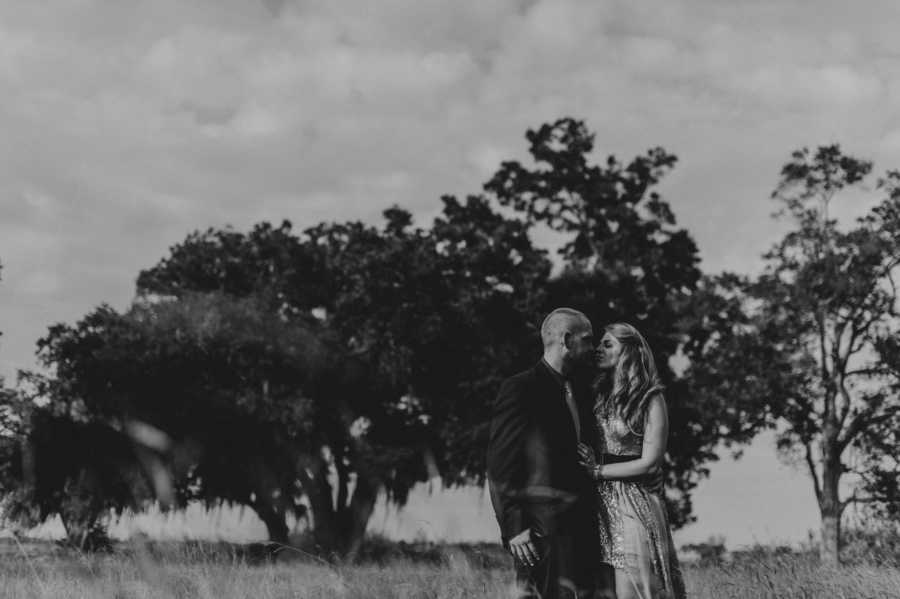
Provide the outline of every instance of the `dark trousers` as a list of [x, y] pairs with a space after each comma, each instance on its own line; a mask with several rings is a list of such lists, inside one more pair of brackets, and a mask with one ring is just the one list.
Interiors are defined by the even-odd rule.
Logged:
[[597, 561], [598, 555], [592, 535], [585, 532], [570, 534], [556, 534], [538, 538], [535, 542], [540, 561], [531, 567], [516, 563], [516, 579], [523, 591], [521, 598], [536, 599], [599, 599], [614, 596], [614, 576], [612, 568]]

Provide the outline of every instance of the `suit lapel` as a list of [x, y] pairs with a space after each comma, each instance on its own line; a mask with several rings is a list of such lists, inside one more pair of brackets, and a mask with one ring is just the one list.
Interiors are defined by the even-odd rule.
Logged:
[[575, 424], [565, 398], [565, 392], [544, 362], [540, 361], [535, 368], [540, 385], [540, 399], [547, 402], [547, 413], [552, 415], [554, 419], [566, 428], [567, 433], [573, 442], [577, 441], [577, 435]]

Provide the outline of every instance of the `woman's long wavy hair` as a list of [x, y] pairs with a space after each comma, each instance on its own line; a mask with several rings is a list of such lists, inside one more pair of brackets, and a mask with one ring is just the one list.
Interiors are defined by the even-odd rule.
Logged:
[[594, 410], [603, 410], [604, 404], [615, 411], [627, 424], [634, 434], [643, 434], [644, 421], [647, 405], [655, 393], [661, 392], [664, 388], [660, 380], [652, 352], [647, 342], [636, 328], [626, 323], [614, 323], [605, 327], [605, 332], [610, 334], [622, 344], [622, 350], [617, 363], [611, 372], [600, 372], [595, 382], [595, 390], [598, 400]]

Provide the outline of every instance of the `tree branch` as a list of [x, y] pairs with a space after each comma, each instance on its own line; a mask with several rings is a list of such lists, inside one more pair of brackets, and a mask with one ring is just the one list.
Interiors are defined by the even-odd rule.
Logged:
[[869, 368], [865, 368], [849, 371], [843, 375], [847, 378], [853, 376], [863, 376], [882, 375], [887, 373], [887, 370], [883, 367], [871, 367]]
[[821, 483], [818, 476], [812, 454], [812, 450], [809, 442], [804, 442], [805, 450], [805, 459], [809, 469], [811, 477], [812, 477], [814, 490], [817, 502], [821, 503], [822, 495]]
[[851, 407], [851, 398], [849, 393], [846, 388], [844, 380], [840, 380], [837, 386], [840, 394], [843, 400], [839, 420], [839, 429], [843, 429], [846, 419], [849, 414]]
[[338, 475], [338, 490], [335, 509], [339, 513], [346, 509], [348, 501], [349, 483], [350, 474], [348, 468], [344, 462], [344, 455], [343, 451], [335, 451], [333, 454], [334, 465]]
[[818, 326], [820, 358], [820, 375], [823, 381], [827, 381], [830, 378], [828, 369], [827, 360], [828, 355], [826, 338], [827, 334], [824, 316], [821, 312], [816, 315], [816, 321]]
[[895, 410], [875, 416], [875, 408], [869, 408], [863, 410], [856, 414], [844, 431], [844, 435], [839, 435], [837, 442], [837, 448], [840, 453], [851, 443], [856, 436], [866, 428], [874, 426], [885, 422], [894, 416]]
[[[864, 335], [877, 320], [883, 316], [882, 312], [876, 310], [871, 313], [870, 318], [866, 319], [858, 326], [855, 324], [858, 320], [853, 319], [854, 324], [853, 329], [853, 337], [854, 339]], [[863, 346], [861, 344], [855, 352], [851, 346], [850, 354], [855, 353]]]
[[843, 501], [839, 501], [841, 514], [850, 504], [868, 504], [882, 502], [885, 499], [869, 495], [869, 496], [858, 496], [858, 490], [854, 490], [850, 497]]

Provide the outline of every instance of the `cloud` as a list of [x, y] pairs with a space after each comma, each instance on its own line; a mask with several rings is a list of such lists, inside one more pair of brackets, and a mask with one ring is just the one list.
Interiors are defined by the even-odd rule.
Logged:
[[886, 131], [880, 142], [881, 147], [887, 152], [890, 152], [900, 156], [900, 128]]
[[514, 155], [514, 152], [489, 143], [485, 143], [474, 148], [469, 152], [466, 158], [468, 162], [479, 175], [485, 180], [489, 179], [493, 173], [497, 171], [503, 161], [508, 160]]
[[[580, 0], [483, 1], [389, 0], [380, 3], [307, 1], [171, 0], [140, 4], [83, 1], [0, 8], [0, 122], [7, 140], [0, 152], [0, 252], [5, 268], [0, 290], [21, 304], [0, 348], [3, 363], [29, 363], [32, 346], [21, 341], [51, 321], [75, 316], [101, 301], [128, 302], [137, 271], [155, 262], [190, 230], [228, 224], [244, 228], [261, 219], [289, 218], [300, 228], [323, 220], [378, 219], [383, 208], [398, 203], [425, 220], [436, 212], [440, 194], [476, 192], [504, 158], [525, 158], [524, 130], [564, 115], [583, 117], [597, 134], [598, 155], [614, 153], [625, 159], [660, 143], [680, 156], [680, 166], [662, 185], [679, 218], [696, 236], [709, 268], [751, 269], [772, 234], [767, 197], [779, 167], [794, 147], [838, 140], [862, 154], [897, 167], [896, 104], [900, 97], [892, 28], [899, 11], [892, 3], [873, 2], [864, 12], [836, 4], [821, 5], [812, 17], [803, 2], [710, 3], [697, 0], [588, 2]], [[25, 297], [42, 297], [45, 312], [29, 311]], [[24, 335], [18, 320], [38, 322]]]
[[816, 67], [768, 65], [757, 68], [745, 79], [735, 82], [736, 88], [754, 96], [760, 101], [769, 106], [780, 106], [786, 109], [807, 109], [812, 105], [859, 105], [875, 98], [883, 91], [883, 84], [878, 77], [844, 65], [828, 65]]

